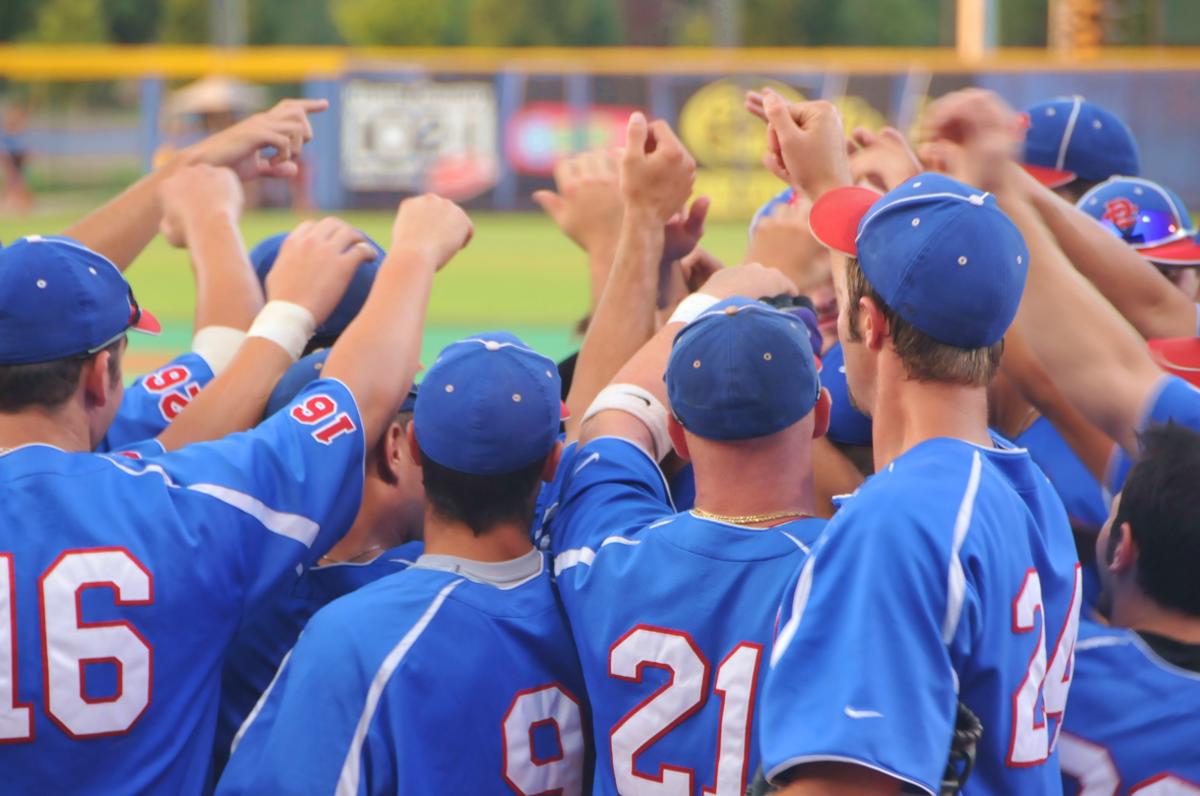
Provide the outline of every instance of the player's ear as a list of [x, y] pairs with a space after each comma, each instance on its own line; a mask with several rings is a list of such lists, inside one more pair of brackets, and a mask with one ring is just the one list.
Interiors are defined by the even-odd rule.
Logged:
[[112, 354], [111, 350], [104, 350], [86, 360], [81, 371], [81, 379], [86, 401], [89, 406], [100, 408], [106, 406], [109, 401], [112, 384], [110, 365]]
[[398, 421], [392, 421], [386, 429], [378, 444], [377, 452], [381, 470], [386, 482], [390, 484], [397, 484], [400, 479], [405, 460], [408, 456], [406, 426]]
[[813, 439], [817, 439], [823, 437], [827, 432], [829, 427], [831, 412], [831, 395], [827, 388], [821, 388], [817, 402], [813, 409], [814, 417], [814, 422]]
[[563, 448], [562, 441], [557, 441], [554, 448], [546, 458], [540, 477], [541, 480], [548, 483], [554, 480], [561, 459]]
[[420, 448], [415, 435], [415, 423], [409, 422], [405, 429], [405, 438], [407, 443], [406, 447], [407, 453], [410, 459], [414, 464], [419, 466], [422, 461], [422, 456]]
[[676, 453], [679, 458], [684, 461], [690, 461], [690, 454], [687, 443], [685, 430], [673, 413], [668, 416], [668, 432]]
[[1138, 552], [1136, 542], [1133, 537], [1131, 527], [1128, 522], [1123, 522], [1118, 526], [1114, 525], [1111, 532], [1114, 538], [1110, 543], [1113, 552], [1109, 564], [1109, 570], [1115, 573], [1125, 573], [1133, 571], [1137, 564]]
[[865, 345], [872, 351], [880, 351], [883, 347], [884, 339], [888, 332], [887, 321], [881, 308], [874, 300], [866, 296], [859, 298], [860, 311], [859, 316], [859, 321], [862, 328], [859, 331]]

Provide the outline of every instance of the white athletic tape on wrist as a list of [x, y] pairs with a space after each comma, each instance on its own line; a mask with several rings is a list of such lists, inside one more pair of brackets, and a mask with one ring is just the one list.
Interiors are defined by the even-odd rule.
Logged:
[[303, 352], [316, 329], [316, 321], [310, 311], [299, 305], [284, 301], [269, 301], [260, 312], [247, 333], [247, 337], [258, 337], [268, 339], [282, 347], [291, 357], [293, 361], [297, 361]]
[[676, 308], [667, 323], [690, 323], [715, 304], [719, 302], [718, 298], [702, 293], [693, 293], [685, 298]]
[[192, 351], [206, 362], [215, 378], [226, 370], [247, 334], [244, 330], [223, 326], [207, 326], [197, 331], [193, 337]]
[[634, 417], [643, 423], [650, 432], [654, 442], [654, 450], [650, 451], [656, 461], [660, 461], [673, 449], [668, 430], [668, 413], [666, 407], [651, 393], [645, 389], [634, 384], [622, 383], [610, 385], [601, 390], [585, 413], [582, 422], [586, 423], [590, 418], [601, 412], [611, 410], [621, 411]]

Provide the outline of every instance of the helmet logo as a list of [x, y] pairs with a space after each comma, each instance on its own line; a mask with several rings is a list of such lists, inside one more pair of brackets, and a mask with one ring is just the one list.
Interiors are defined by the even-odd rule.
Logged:
[[1102, 217], [1110, 222], [1123, 232], [1129, 232], [1136, 224], [1138, 207], [1126, 198], [1119, 198], [1108, 201], [1105, 205], [1105, 209]]

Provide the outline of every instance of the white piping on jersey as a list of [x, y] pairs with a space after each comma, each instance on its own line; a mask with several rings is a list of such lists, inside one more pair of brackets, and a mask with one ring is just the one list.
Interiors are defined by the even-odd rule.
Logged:
[[[659, 476], [672, 514], [678, 513], [674, 504], [669, 482], [661, 469], [660, 463], [654, 460], [653, 456], [638, 444], [626, 438], [615, 435], [602, 435], [588, 440], [588, 444], [603, 439], [612, 439], [619, 440], [638, 451], [650, 461]], [[584, 466], [593, 462], [589, 456], [585, 462], [576, 468], [574, 472], [578, 473]], [[593, 453], [593, 455], [599, 458], [599, 454]]]
[[798, 539], [785, 531], [781, 531], [781, 533], [795, 544], [801, 551], [807, 555], [811, 553], [810, 548]]
[[[582, 564], [589, 566], [593, 563], [596, 556], [597, 550], [585, 547], [566, 550], [556, 556], [554, 560], [554, 573], [556, 577], [566, 570]], [[597, 549], [601, 549], [611, 544], [619, 544], [633, 546], [640, 544], [640, 540], [631, 539], [623, 536], [610, 536], [603, 540]]]
[[34, 442], [27, 443], [10, 448], [0, 448], [0, 458], [4, 457], [21, 450], [32, 447], [43, 447], [66, 453], [63, 449], [49, 443]]
[[773, 669], [792, 641], [797, 631], [811, 591], [815, 563], [818, 555], [811, 555], [806, 560], [801, 571], [793, 597], [791, 614], [788, 620], [781, 629], [772, 648], [769, 666]]
[[781, 774], [797, 766], [811, 763], [828, 762], [848, 763], [882, 773], [890, 777], [918, 788], [923, 792], [935, 796], [935, 792], [924, 784], [912, 779], [903, 776], [891, 769], [873, 764], [857, 758], [837, 755], [822, 755], [818, 754], [791, 758], [781, 763], [765, 774], [768, 783]]
[[942, 636], [944, 644], [950, 644], [958, 627], [965, 595], [965, 574], [960, 556], [960, 552], [971, 523], [973, 508], [981, 479], [982, 457], [978, 450], [972, 453], [972, 463], [967, 485], [956, 517], [947, 583], [947, 606], [942, 628]]
[[158, 474], [169, 488], [186, 489], [204, 494], [252, 516], [269, 531], [293, 539], [310, 548], [320, 532], [319, 524], [301, 515], [275, 511], [254, 497], [223, 486], [212, 484], [195, 484], [183, 487], [173, 481], [168, 473], [160, 465], [150, 464], [139, 470], [132, 469], [104, 454], [103, 459], [127, 474], [138, 477], [148, 474]]
[[405, 656], [432, 620], [450, 593], [465, 581], [458, 579], [443, 587], [418, 620], [386, 657], [372, 680], [363, 709], [358, 722], [338, 780], [335, 792], [336, 796], [358, 796], [361, 771], [361, 753], [369, 727], [374, 718], [383, 691]]
[[1133, 645], [1152, 664], [1170, 674], [1194, 680], [1200, 680], [1200, 673], [1177, 666], [1159, 656], [1135, 631], [1130, 630], [1120, 635], [1099, 636], [1077, 642], [1076, 651], [1088, 651], [1101, 648]]
[[253, 496], [217, 484], [193, 484], [186, 488], [199, 493], [207, 495], [242, 511], [258, 521], [271, 532], [293, 539], [308, 547], [315, 541], [320, 531], [319, 524], [301, 515], [282, 512], [272, 509]]
[[1073, 135], [1078, 117], [1081, 110], [1082, 102], [1083, 98], [1077, 95], [1072, 98], [1073, 104], [1059, 149], [1056, 161], [1056, 169], [1060, 171], [1064, 170], [1065, 159], [1069, 145]]
[[289, 661], [294, 649], [294, 645], [281, 660], [277, 669], [267, 687], [261, 695], [239, 728], [232, 741], [229, 752], [230, 756], [236, 751], [245, 734], [261, 712]]

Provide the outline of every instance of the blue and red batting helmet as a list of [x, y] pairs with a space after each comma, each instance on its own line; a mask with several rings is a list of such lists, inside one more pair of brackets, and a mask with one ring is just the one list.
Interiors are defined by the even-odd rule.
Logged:
[[1079, 199], [1077, 206], [1097, 220], [1108, 230], [1125, 241], [1147, 259], [1157, 264], [1172, 266], [1200, 266], [1200, 239], [1187, 209], [1177, 194], [1159, 183], [1137, 177], [1115, 177], [1091, 189]]

